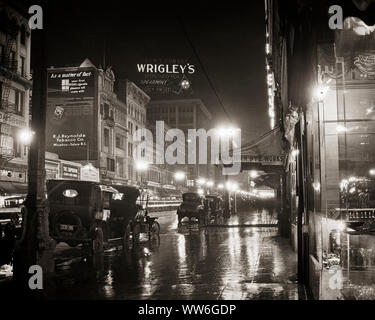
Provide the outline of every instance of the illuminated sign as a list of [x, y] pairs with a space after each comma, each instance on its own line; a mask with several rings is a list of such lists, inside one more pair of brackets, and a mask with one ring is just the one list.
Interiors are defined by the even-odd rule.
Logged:
[[196, 72], [196, 66], [184, 59], [149, 59], [142, 63], [137, 63], [136, 66], [137, 72], [143, 77], [138, 81], [138, 85], [149, 95], [156, 96], [190, 94], [193, 92], [191, 87], [192, 83], [191, 78]]
[[81, 168], [81, 180], [88, 181], [99, 182], [100, 180], [100, 175], [99, 170], [92, 165], [93, 164], [89, 164], [87, 165], [86, 165]]
[[73, 71], [66, 69], [50, 69], [48, 73], [48, 94], [46, 140], [47, 151], [58, 154], [61, 159], [72, 160], [86, 160], [89, 153], [89, 159], [96, 160], [98, 155], [93, 146], [97, 146], [97, 110], [95, 94], [95, 85], [96, 73], [95, 69], [89, 68], [80, 68]]

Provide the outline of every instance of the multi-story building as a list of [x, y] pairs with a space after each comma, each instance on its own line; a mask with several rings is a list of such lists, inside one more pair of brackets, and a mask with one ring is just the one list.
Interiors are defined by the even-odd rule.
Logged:
[[163, 194], [162, 190], [166, 187], [170, 187], [173, 182], [173, 172], [163, 165], [157, 165], [154, 161], [157, 150], [155, 142], [154, 140], [151, 152], [153, 159], [148, 159], [148, 167], [144, 170], [137, 170], [137, 166], [135, 162], [135, 153], [137, 144], [134, 140], [134, 134], [138, 129], [149, 128], [153, 133], [155, 132], [154, 128], [147, 123], [147, 106], [150, 102], [150, 97], [141, 89], [132, 82], [128, 80], [120, 80], [118, 83], [118, 95], [121, 100], [126, 103], [127, 111], [127, 158], [127, 168], [129, 184], [147, 186], [148, 189], [153, 190], [158, 196]]
[[141, 89], [132, 82], [128, 80], [120, 80], [118, 84], [118, 94], [122, 102], [126, 104], [127, 124], [127, 152], [126, 156], [127, 162], [127, 171], [128, 179], [130, 184], [136, 184], [144, 180], [145, 172], [138, 171], [134, 161], [136, 143], [133, 138], [136, 131], [146, 127], [146, 106], [150, 101], [150, 97]]
[[86, 59], [80, 66], [64, 68], [49, 68], [48, 81], [47, 134], [46, 138], [48, 151], [58, 154], [59, 158], [86, 164], [90, 162], [96, 168], [100, 170], [100, 180], [107, 183], [118, 184], [126, 184], [129, 178], [127, 169], [128, 141], [127, 105], [117, 97], [114, 91], [115, 75], [110, 67], [105, 70], [95, 67], [90, 60]]
[[[172, 165], [168, 165], [167, 163], [161, 164], [156, 164], [156, 159], [159, 159], [164, 156], [167, 147], [166, 143], [162, 144], [156, 139], [156, 127], [155, 123], [151, 123], [147, 122], [147, 129], [151, 131], [154, 139], [153, 150], [152, 154], [153, 156], [153, 163], [150, 168], [148, 178], [151, 183], [155, 186], [157, 191], [162, 195], [160, 196], [166, 196], [169, 192], [176, 193], [168, 190], [175, 190], [177, 182], [174, 175], [177, 169]], [[164, 135], [169, 128], [169, 125], [164, 125]]]
[[27, 147], [20, 137], [20, 132], [29, 127], [29, 96], [32, 85], [30, 73], [30, 54], [31, 34], [25, 14], [20, 12], [9, 4], [4, 4], [1, 0], [0, 5], [0, 91], [1, 95], [0, 106], [0, 192], [7, 194], [20, 194], [26, 192], [27, 174], [27, 156], [28, 152]]
[[284, 187], [284, 212], [287, 217], [292, 244], [298, 254], [298, 279], [305, 284], [315, 299], [374, 299], [374, 281], [375, 245], [374, 234], [368, 231], [375, 225], [375, 93], [375, 47], [373, 22], [368, 25], [366, 21], [375, 21], [375, 4], [367, 1], [332, 1], [331, 5], [340, 5], [343, 11], [342, 22], [345, 27], [341, 30], [329, 27], [330, 15], [330, 1], [278, 1], [266, 0], [266, 65], [270, 88], [270, 111], [273, 119], [279, 120], [286, 148]]
[[[180, 129], [184, 132], [186, 140], [185, 142], [186, 154], [187, 156], [187, 143], [189, 143], [187, 136], [189, 129], [204, 129], [209, 130], [212, 116], [203, 102], [199, 99], [181, 99], [179, 100], [159, 100], [151, 101], [147, 110], [147, 120], [150, 125], [155, 125], [156, 121], [164, 121], [165, 124], [171, 128], [176, 128]], [[199, 177], [203, 177], [214, 180], [215, 178], [215, 165], [187, 165], [176, 165], [174, 170], [181, 170], [185, 172], [188, 180], [193, 181]], [[210, 159], [209, 154], [208, 156], [208, 162]]]

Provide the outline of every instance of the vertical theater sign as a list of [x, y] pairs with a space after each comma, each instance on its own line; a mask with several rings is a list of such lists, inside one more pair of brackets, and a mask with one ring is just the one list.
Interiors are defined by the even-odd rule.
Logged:
[[53, 68], [48, 70], [48, 98], [47, 113], [46, 146], [48, 151], [58, 154], [61, 159], [72, 160], [97, 160], [97, 153], [91, 146], [97, 146], [97, 106], [95, 93], [96, 81], [96, 70], [93, 68], [75, 68], [55, 69]]

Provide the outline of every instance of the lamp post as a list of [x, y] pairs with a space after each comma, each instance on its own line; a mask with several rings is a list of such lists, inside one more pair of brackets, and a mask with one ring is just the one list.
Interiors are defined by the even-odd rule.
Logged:
[[[14, 258], [14, 280], [23, 287], [28, 288], [29, 272], [29, 268], [34, 265], [38, 265], [42, 268], [44, 276], [54, 271], [53, 250], [56, 242], [49, 237], [48, 207], [46, 198], [45, 181], [46, 177], [45, 170], [45, 137], [47, 98], [47, 69], [45, 53], [45, 31], [43, 29], [33, 31], [32, 51], [33, 59], [33, 85], [31, 129], [35, 134], [35, 139], [30, 140], [30, 147], [28, 165], [28, 194], [24, 211], [23, 232], [21, 239], [16, 244]], [[24, 132], [21, 136], [28, 139], [30, 135]]]
[[208, 180], [206, 184], [207, 186], [208, 194], [212, 193], [211, 192], [211, 188], [214, 186], [214, 182], [210, 180], [209, 181]]
[[148, 170], [149, 166], [149, 165], [146, 161], [142, 160], [137, 160], [135, 164], [136, 170], [136, 171], [140, 173], [140, 174], [141, 181], [140, 181], [142, 188], [144, 183], [143, 177], [143, 174]]
[[32, 141], [35, 134], [36, 133], [32, 131], [28, 128], [23, 128], [18, 134], [18, 140], [24, 145], [29, 147]]
[[181, 184], [184, 185], [184, 183], [186, 176], [185, 172], [179, 171], [178, 171], [174, 173], [174, 179], [176, 182]]
[[[240, 133], [241, 129], [232, 127], [229, 125], [225, 125], [216, 129], [221, 140], [228, 141], [227, 139], [237, 137]], [[225, 215], [226, 217], [230, 217], [231, 213], [231, 206], [230, 195], [231, 191], [229, 187], [229, 190], [227, 185], [231, 183], [228, 180], [228, 175], [226, 175], [225, 178], [226, 183], [225, 183], [224, 204]], [[237, 148], [238, 147], [235, 142], [234, 140], [233, 142], [233, 147]], [[225, 167], [225, 164], [222, 165]]]

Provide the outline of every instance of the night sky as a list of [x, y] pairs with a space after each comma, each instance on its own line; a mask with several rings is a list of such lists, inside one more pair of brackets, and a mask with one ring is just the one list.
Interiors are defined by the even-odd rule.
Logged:
[[[152, 58], [183, 59], [196, 66], [197, 71], [191, 79], [194, 92], [192, 97], [201, 98], [214, 116], [214, 125], [224, 124], [229, 121], [207, 79], [186, 36], [187, 33], [233, 124], [242, 128], [243, 141], [248, 143], [269, 130], [269, 121], [267, 113], [267, 106], [264, 55], [264, 15], [263, 0], [248, 1], [247, 6], [232, 1], [226, 4], [198, 4], [188, 1], [161, 5], [160, 1], [150, 2], [142, 1], [142, 5], [136, 5], [127, 1], [101, 1], [100, 5], [90, 1], [65, 1], [50, 1], [45, 11], [45, 24], [48, 40], [47, 57], [49, 66], [77, 65], [87, 57], [97, 66], [101, 65], [112, 66], [117, 79], [127, 78], [137, 83], [142, 78], [137, 71], [136, 64]], [[164, 98], [180, 98], [178, 95]]]

